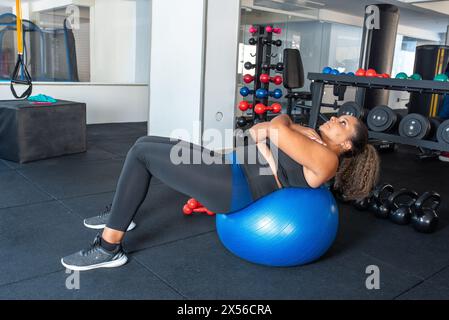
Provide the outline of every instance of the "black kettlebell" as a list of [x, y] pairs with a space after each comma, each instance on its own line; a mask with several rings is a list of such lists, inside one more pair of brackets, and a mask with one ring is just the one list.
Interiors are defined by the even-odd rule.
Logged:
[[[425, 192], [422, 196], [417, 199], [413, 207], [412, 224], [415, 230], [422, 233], [433, 233], [438, 228], [439, 219], [437, 211], [441, 203], [441, 197], [438, 193], [434, 192]], [[430, 207], [424, 205], [430, 202]]]
[[360, 200], [356, 200], [353, 202], [353, 206], [358, 210], [361, 211], [365, 211], [369, 209], [371, 205], [372, 200], [372, 196], [370, 196]]
[[388, 201], [388, 197], [394, 192], [394, 187], [390, 184], [382, 184], [375, 188], [370, 206], [370, 210], [374, 213], [376, 217], [383, 219], [387, 219], [389, 216], [390, 210]]
[[413, 211], [412, 207], [419, 196], [416, 192], [406, 189], [402, 189], [390, 195], [388, 199], [388, 206], [390, 209], [389, 219], [394, 223], [400, 225], [406, 225], [410, 224], [412, 217]]

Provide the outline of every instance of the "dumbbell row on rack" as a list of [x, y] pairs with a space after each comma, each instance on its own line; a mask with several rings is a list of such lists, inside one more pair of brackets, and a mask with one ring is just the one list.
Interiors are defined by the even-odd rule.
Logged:
[[[275, 103], [268, 107], [261, 103], [257, 104], [254, 109], [256, 113], [261, 114], [265, 113], [266, 111], [270, 111], [274, 113], [280, 113], [282, 110], [282, 105], [278, 103]], [[239, 105], [239, 109], [244, 112], [250, 109], [253, 109], [253, 105], [246, 101], [241, 101]]]
[[367, 125], [371, 131], [389, 133], [397, 132], [402, 137], [420, 140], [433, 140], [443, 144], [449, 145], [449, 120], [445, 120], [437, 118], [429, 118], [415, 113], [409, 114], [403, 117], [388, 106], [381, 105], [374, 108], [369, 112], [360, 107], [356, 102], [347, 102], [341, 106], [338, 112], [338, 116], [345, 115], [353, 115], [362, 120], [366, 119]]
[[437, 211], [441, 203], [441, 196], [435, 192], [426, 192], [420, 196], [414, 191], [406, 189], [395, 191], [394, 187], [390, 184], [381, 184], [375, 188], [371, 196], [361, 200], [353, 202], [354, 207], [360, 211], [364, 211], [368, 210], [374, 213], [375, 216], [381, 219], [388, 219], [392, 222], [399, 225], [407, 225], [412, 224], [415, 230], [422, 233], [431, 233], [435, 232], [438, 226], [439, 219]]
[[[278, 63], [274, 65], [264, 64], [262, 65], [262, 69], [266, 71], [271, 70], [275, 70], [278, 72], [282, 72], [284, 69], [284, 64], [281, 62]], [[257, 66], [257, 65], [250, 62], [246, 62], [243, 67], [247, 70], [251, 70], [256, 68]]]
[[[276, 85], [281, 85], [283, 82], [283, 78], [280, 76], [271, 77], [267, 74], [262, 74], [259, 78], [262, 83], [269, 83], [271, 82], [275, 84]], [[245, 74], [247, 75], [244, 75], [243, 80], [246, 84], [248, 84], [252, 83], [255, 79], [255, 77], [249, 74]]]
[[282, 98], [284, 92], [280, 89], [276, 89], [273, 91], [269, 91], [266, 89], [261, 88], [255, 91], [251, 90], [247, 87], [243, 87], [242, 89], [241, 87], [240, 93], [243, 97], [247, 97], [249, 95], [253, 95], [255, 94], [257, 98], [262, 99], [269, 97], [274, 97], [272, 98], [278, 99]]

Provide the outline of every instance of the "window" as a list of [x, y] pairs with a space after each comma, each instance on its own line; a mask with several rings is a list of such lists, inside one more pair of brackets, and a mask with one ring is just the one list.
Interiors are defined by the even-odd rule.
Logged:
[[[40, 1], [22, 0], [22, 4], [25, 45], [24, 56], [26, 64], [35, 82], [82, 82], [105, 83], [149, 83], [150, 0], [91, 0], [83, 1], [84, 6], [70, 4], [71, 1], [64, 1], [65, 6], [60, 6], [57, 1]], [[0, 0], [0, 81], [9, 81], [16, 59], [16, 22], [14, 1]]]

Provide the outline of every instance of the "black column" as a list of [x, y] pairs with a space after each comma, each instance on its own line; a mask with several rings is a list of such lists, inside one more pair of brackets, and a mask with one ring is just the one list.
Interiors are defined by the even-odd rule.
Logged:
[[[417, 47], [415, 61], [414, 72], [421, 74], [424, 80], [433, 80], [436, 75], [447, 72], [449, 57], [449, 46], [433, 45], [426, 45]], [[434, 117], [438, 115], [439, 108], [444, 99], [444, 95], [412, 93], [409, 106], [410, 113], [418, 113], [425, 116]]]
[[[379, 16], [373, 17], [378, 12], [369, 12], [365, 14], [365, 19], [360, 60], [360, 67], [365, 69], [374, 68], [379, 74], [386, 73], [391, 74], [393, 65], [394, 54], [400, 13], [399, 8], [393, 5], [385, 4], [371, 5], [377, 7]], [[357, 101], [366, 107], [364, 108], [371, 109], [380, 104], [388, 105], [389, 91], [385, 90], [363, 89], [359, 89], [357, 93]], [[370, 22], [376, 21], [377, 17], [379, 22], [378, 28]], [[367, 12], [370, 6], [367, 6]]]

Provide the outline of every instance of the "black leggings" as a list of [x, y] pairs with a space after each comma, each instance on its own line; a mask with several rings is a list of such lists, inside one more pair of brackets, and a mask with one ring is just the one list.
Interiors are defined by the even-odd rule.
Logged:
[[[227, 213], [240, 209], [248, 204], [253, 200], [248, 198], [236, 200], [239, 195], [249, 190], [246, 180], [236, 179], [236, 167], [230, 160], [229, 156], [215, 153], [200, 146], [180, 140], [174, 140], [169, 138], [152, 136], [147, 136], [139, 139], [129, 151], [117, 185], [116, 193], [112, 203], [111, 214], [107, 227], [111, 229], [124, 232], [128, 227], [146, 197], [151, 179], [154, 175], [165, 184], [175, 190], [196, 199], [210, 210], [217, 213]], [[171, 161], [172, 150], [175, 145], [176, 155], [190, 155], [191, 162], [175, 164]], [[202, 162], [202, 156], [206, 153], [214, 160], [212, 164]]]

